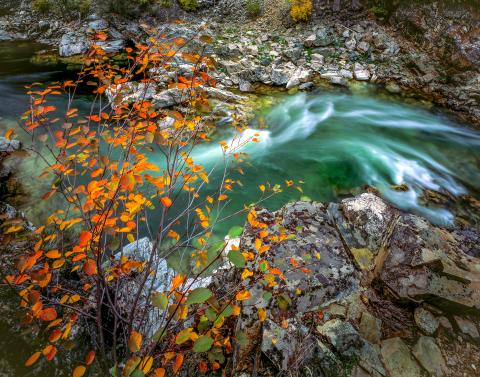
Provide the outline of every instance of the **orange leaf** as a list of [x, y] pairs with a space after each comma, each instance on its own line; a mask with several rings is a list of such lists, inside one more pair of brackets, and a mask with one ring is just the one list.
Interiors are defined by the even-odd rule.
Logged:
[[49, 337], [49, 341], [53, 343], [59, 340], [62, 334], [62, 331], [58, 330], [54, 330]]
[[80, 246], [82, 247], [87, 246], [88, 242], [92, 239], [92, 233], [88, 231], [82, 231], [80, 235], [79, 247]]
[[52, 321], [56, 319], [57, 317], [57, 313], [55, 309], [51, 307], [45, 309], [40, 312], [39, 319], [43, 321]]
[[45, 254], [46, 257], [52, 259], [57, 259], [61, 258], [62, 254], [57, 250], [51, 250]]
[[166, 372], [164, 368], [158, 368], [156, 369], [155, 369], [154, 373], [155, 377], [164, 377]]
[[178, 372], [181, 367], [183, 363], [184, 357], [182, 353], [179, 353], [176, 358], [173, 366], [172, 369], [175, 374]]
[[95, 356], [95, 352], [94, 351], [90, 351], [86, 356], [85, 359], [85, 363], [86, 365], [90, 365], [94, 360]]
[[81, 377], [85, 374], [86, 370], [86, 367], [82, 365], [81, 365], [79, 366], [78, 366], [74, 369], [72, 377]]
[[41, 354], [42, 353], [38, 351], [33, 354], [26, 360], [25, 365], [27, 367], [28, 367], [36, 363], [36, 362], [39, 358]]
[[52, 346], [52, 347], [48, 353], [48, 354], [45, 355], [46, 359], [49, 361], [53, 360], [53, 359], [55, 356], [57, 352], [57, 348], [54, 346]]
[[86, 275], [90, 276], [95, 274], [97, 270], [95, 261], [92, 259], [87, 259], [83, 265], [82, 270]]
[[10, 140], [13, 134], [14, 134], [14, 130], [13, 128], [9, 128], [4, 135], [4, 137], [8, 140]]
[[246, 291], [241, 291], [236, 294], [236, 300], [240, 301], [249, 299], [251, 296], [250, 292], [245, 290]]
[[172, 200], [168, 197], [162, 197], [161, 200], [162, 204], [167, 208], [169, 208], [172, 204]]
[[132, 331], [128, 343], [129, 348], [132, 353], [139, 351], [141, 347], [142, 341], [142, 335], [136, 331]]

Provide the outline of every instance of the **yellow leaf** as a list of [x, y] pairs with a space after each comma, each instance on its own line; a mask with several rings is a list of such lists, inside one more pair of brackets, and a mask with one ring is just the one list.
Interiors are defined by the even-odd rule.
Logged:
[[249, 271], [251, 270], [245, 269], [244, 270], [241, 275], [242, 279], [243, 280], [253, 275], [253, 272]]
[[142, 360], [141, 367], [141, 368], [146, 375], [151, 369], [153, 364], [153, 357], [151, 356], [147, 356]]
[[22, 226], [12, 226], [8, 228], [4, 233], [5, 234], [15, 233], [20, 231], [24, 229], [23, 228]]
[[259, 185], [259, 189], [263, 192], [265, 192], [265, 185]]
[[260, 321], [263, 322], [266, 318], [266, 310], [264, 308], [260, 308], [259, 310], [258, 308], [258, 313]]
[[142, 335], [136, 331], [132, 331], [128, 343], [129, 348], [132, 353], [139, 351], [141, 347], [142, 341]]

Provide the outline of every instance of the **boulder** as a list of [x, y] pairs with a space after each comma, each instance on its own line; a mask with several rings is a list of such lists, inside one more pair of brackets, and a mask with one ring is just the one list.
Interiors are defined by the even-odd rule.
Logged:
[[413, 347], [412, 352], [414, 356], [418, 361], [423, 368], [432, 376], [436, 377], [440, 377], [444, 376], [447, 370], [446, 364], [439, 347], [435, 342], [434, 338], [425, 336], [421, 336]]
[[7, 139], [4, 137], [0, 137], [0, 157], [2, 155], [1, 154], [5, 154], [20, 150], [21, 146], [21, 145], [20, 141], [16, 140], [11, 140]]
[[434, 334], [438, 328], [439, 322], [433, 314], [429, 311], [421, 307], [415, 308], [414, 315], [415, 321], [418, 327], [424, 332], [428, 335]]
[[382, 341], [381, 348], [381, 353], [386, 367], [391, 377], [421, 377], [422, 375], [421, 368], [413, 358], [408, 347], [401, 338], [395, 337], [397, 338], [392, 338]]
[[84, 33], [73, 31], [65, 33], [62, 37], [60, 41], [59, 48], [59, 52], [60, 56], [65, 57], [83, 54], [88, 51], [89, 45], [87, 37]]

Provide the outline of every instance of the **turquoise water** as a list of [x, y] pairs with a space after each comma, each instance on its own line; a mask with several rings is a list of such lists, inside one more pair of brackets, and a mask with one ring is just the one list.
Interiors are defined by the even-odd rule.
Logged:
[[[246, 177], [234, 176], [243, 180], [245, 186], [231, 194], [226, 213], [241, 209], [243, 205], [254, 201], [261, 195], [257, 185], [267, 182], [282, 183], [286, 180], [304, 181], [302, 194], [314, 200], [331, 201], [362, 191], [367, 186], [374, 187], [396, 207], [425, 216], [436, 224], [447, 225], [454, 221], [454, 215], [446, 208], [426, 204], [421, 195], [426, 189], [457, 196], [479, 191], [480, 187], [480, 132], [454, 123], [444, 116], [417, 107], [362, 95], [354, 95], [326, 92], [320, 92], [313, 94], [300, 94], [285, 97], [279, 105], [263, 111], [263, 122], [267, 128], [251, 128], [235, 139], [233, 135], [224, 134], [223, 138], [230, 144], [238, 144], [239, 139], [245, 140], [259, 133], [260, 143], [250, 143], [240, 150], [250, 155], [250, 166], [245, 168]], [[223, 171], [222, 152], [218, 145], [213, 145], [201, 146], [193, 153], [194, 160], [211, 167], [217, 165], [217, 171]], [[290, 200], [298, 199], [303, 195], [297, 191], [288, 190], [264, 203], [273, 210]]]

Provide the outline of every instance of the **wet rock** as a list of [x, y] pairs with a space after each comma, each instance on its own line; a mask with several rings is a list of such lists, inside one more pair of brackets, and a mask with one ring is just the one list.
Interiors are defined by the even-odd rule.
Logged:
[[80, 32], [71, 31], [63, 35], [60, 41], [59, 52], [60, 56], [66, 57], [76, 55], [83, 54], [88, 51], [89, 46], [87, 37], [84, 33]]
[[421, 377], [422, 375], [420, 367], [411, 355], [410, 350], [407, 345], [401, 339], [397, 337], [384, 340], [381, 344], [381, 352], [386, 368], [391, 376], [392, 377]]
[[421, 307], [415, 308], [414, 315], [415, 321], [417, 325], [422, 331], [428, 335], [431, 335], [435, 333], [439, 325], [439, 322], [433, 314], [429, 311]]
[[446, 364], [439, 347], [435, 342], [434, 338], [425, 336], [421, 336], [416, 343], [412, 349], [413, 354], [423, 368], [428, 371], [431, 376], [439, 377], [444, 376], [447, 369]]

